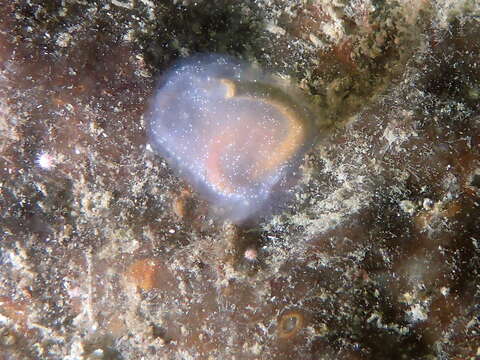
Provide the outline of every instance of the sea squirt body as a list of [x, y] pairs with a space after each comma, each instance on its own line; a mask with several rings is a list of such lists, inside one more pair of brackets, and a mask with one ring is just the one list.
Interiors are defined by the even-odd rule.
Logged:
[[147, 116], [151, 146], [168, 160], [171, 166], [181, 175], [187, 178], [196, 190], [213, 203], [214, 207], [227, 218], [238, 223], [271, 209], [274, 199], [282, 198], [281, 194], [286, 193], [288, 181], [304, 153], [313, 142], [315, 133], [309, 110], [292, 86], [243, 62], [227, 56], [210, 54], [196, 56], [179, 62], [163, 75], [154, 96]]

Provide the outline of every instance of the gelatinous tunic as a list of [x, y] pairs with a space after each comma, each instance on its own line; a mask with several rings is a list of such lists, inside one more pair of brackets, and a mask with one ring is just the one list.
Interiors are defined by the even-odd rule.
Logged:
[[311, 121], [311, 114], [293, 89], [272, 76], [230, 57], [217, 55], [200, 55], [180, 62], [164, 75], [152, 101], [148, 115], [150, 140], [154, 148], [167, 158], [171, 166], [188, 179], [191, 184], [220, 210], [224, 216], [235, 222], [242, 222], [270, 206], [273, 198], [286, 190], [285, 181], [294, 170], [304, 152], [313, 141], [315, 133]]

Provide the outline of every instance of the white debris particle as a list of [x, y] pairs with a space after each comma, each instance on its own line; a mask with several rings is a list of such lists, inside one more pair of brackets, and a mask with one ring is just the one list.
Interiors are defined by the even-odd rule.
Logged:
[[316, 36], [312, 33], [309, 34], [309, 39], [316, 47], [320, 48], [324, 48], [326, 46], [322, 40], [321, 40]]
[[270, 32], [279, 36], [281, 36], [285, 35], [286, 32], [285, 29], [284, 29], [277, 25], [272, 23], [268, 23], [267, 25], [266, 23], [266, 30]]
[[401, 210], [410, 215], [412, 215], [415, 213], [416, 209], [416, 204], [409, 200], [403, 200], [401, 201], [400, 201], [399, 205], [401, 209]]
[[37, 156], [35, 160], [36, 165], [45, 170], [49, 170], [53, 169], [56, 165], [56, 161], [55, 157], [51, 154], [47, 152], [42, 152], [37, 155]]
[[56, 42], [57, 46], [63, 47], [63, 48], [67, 47], [72, 39], [72, 35], [68, 33], [61, 33], [57, 38]]
[[111, 0], [111, 3], [116, 6], [128, 9], [133, 9], [134, 7], [134, 5], [133, 0], [127, 1], [129, 2], [124, 2], [116, 0]]
[[408, 311], [407, 310], [407, 315], [411, 323], [415, 323], [420, 322], [427, 320], [428, 316], [428, 315], [426, 311], [422, 306], [422, 305], [417, 303], [417, 304], [412, 305]]

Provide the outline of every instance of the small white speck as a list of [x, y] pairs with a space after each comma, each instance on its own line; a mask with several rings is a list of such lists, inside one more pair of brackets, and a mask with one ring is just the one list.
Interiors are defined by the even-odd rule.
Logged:
[[431, 199], [427, 198], [426, 197], [423, 201], [423, 206], [425, 210], [431, 210], [433, 207], [434, 203]]
[[175, 229], [169, 229], [169, 233], [172, 234], [176, 233], [175, 232]]
[[449, 295], [450, 289], [446, 287], [442, 287], [440, 290], [441, 294], [446, 297], [447, 296]]
[[68, 47], [68, 46], [72, 39], [72, 35], [68, 33], [61, 33], [58, 37], [56, 41], [56, 45], [63, 48]]
[[411, 308], [407, 311], [408, 318], [409, 316], [410, 323], [413, 323], [422, 322], [428, 319], [428, 315], [427, 310], [425, 307], [420, 304], [415, 304], [409, 307]]
[[42, 152], [37, 155], [37, 156], [35, 160], [36, 165], [45, 170], [49, 170], [53, 169], [56, 165], [56, 158], [51, 154], [47, 152]]
[[244, 258], [249, 261], [256, 261], [258, 257], [258, 253], [256, 249], [249, 247], [251, 248], [247, 248], [244, 253]]
[[132, 9], [134, 8], [134, 4], [132, 0], [125, 2], [115, 0], [111, 0], [111, 3], [116, 6], [128, 9]]

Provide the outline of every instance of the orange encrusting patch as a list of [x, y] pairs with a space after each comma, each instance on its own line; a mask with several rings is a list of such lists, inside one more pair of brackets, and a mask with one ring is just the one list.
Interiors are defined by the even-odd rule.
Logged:
[[150, 290], [155, 288], [159, 286], [158, 279], [158, 273], [159, 269], [158, 265], [154, 260], [148, 259], [140, 259], [131, 264], [128, 269], [126, 273], [127, 278], [135, 285], [144, 290]]

